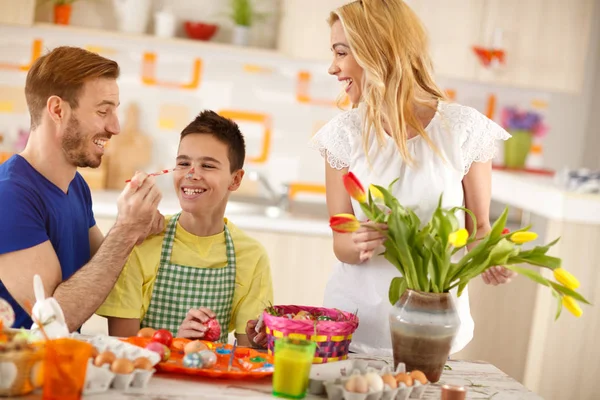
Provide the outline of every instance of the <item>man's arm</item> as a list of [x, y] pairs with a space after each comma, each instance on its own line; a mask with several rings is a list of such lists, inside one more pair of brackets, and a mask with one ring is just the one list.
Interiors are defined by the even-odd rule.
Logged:
[[103, 302], [114, 285], [130, 253], [140, 236], [147, 235], [156, 214], [156, 208], [161, 197], [160, 192], [154, 185], [154, 179], [146, 178], [146, 174], [137, 174], [118, 199], [119, 213], [117, 221], [91, 260], [66, 281], [62, 282], [62, 274], [58, 258], [50, 242], [46, 241], [38, 245], [25, 249], [6, 253], [0, 256], [0, 279], [14, 298], [22, 305], [34, 301], [33, 286], [33, 276], [38, 273], [43, 280], [46, 295], [55, 297], [63, 310], [69, 330], [73, 331], [79, 328], [96, 310]]
[[49, 240], [31, 248], [0, 255], [0, 278], [16, 301], [23, 306], [29, 301], [32, 305], [35, 301], [33, 290], [33, 275], [39, 274], [43, 282], [46, 295], [55, 297], [63, 310], [69, 330], [73, 331], [80, 327], [95, 311], [102, 303], [114, 285], [129, 254], [133, 248], [138, 237], [132, 234], [123, 228], [115, 227], [107, 236], [93, 258], [69, 279], [61, 283], [62, 275], [59, 260]]
[[140, 319], [134, 318], [128, 318], [108, 317], [108, 330], [110, 336], [123, 337], [129, 337], [136, 336], [140, 328]]

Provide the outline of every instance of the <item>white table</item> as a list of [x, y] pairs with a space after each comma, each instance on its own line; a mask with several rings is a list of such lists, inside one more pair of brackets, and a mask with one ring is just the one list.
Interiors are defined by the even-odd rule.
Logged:
[[[84, 399], [97, 400], [136, 400], [140, 399], [159, 400], [202, 400], [239, 399], [273, 399], [272, 393], [271, 379], [234, 381], [160, 374], [153, 376], [147, 388], [140, 390], [131, 390], [127, 392], [118, 392], [110, 389], [107, 393], [84, 396]], [[484, 362], [448, 361], [451, 370], [446, 370], [437, 384], [429, 386], [422, 400], [440, 400], [441, 385], [445, 383], [461, 385], [467, 388], [467, 399], [520, 400], [538, 400], [542, 398], [528, 390], [522, 385], [492, 365]], [[379, 358], [374, 358], [364, 355], [353, 355], [353, 358], [369, 359], [375, 367], [380, 367], [391, 361]], [[41, 395], [37, 393], [22, 398], [24, 399], [40, 399]], [[307, 395], [306, 399], [325, 399], [326, 397]]]

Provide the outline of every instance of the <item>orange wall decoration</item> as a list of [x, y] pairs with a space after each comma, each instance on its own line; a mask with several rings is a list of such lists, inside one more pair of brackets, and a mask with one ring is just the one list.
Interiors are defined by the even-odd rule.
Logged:
[[262, 144], [260, 153], [255, 156], [247, 156], [246, 160], [253, 163], [262, 164], [268, 160], [270, 153], [272, 134], [272, 118], [267, 114], [225, 109], [218, 112], [218, 114], [226, 118], [229, 118], [235, 121], [242, 122], [253, 122], [262, 124], [264, 128]]
[[318, 99], [314, 99], [310, 94], [310, 90], [311, 74], [306, 71], [300, 71], [297, 76], [297, 81], [296, 98], [298, 102], [308, 104], [327, 106], [337, 107], [339, 103], [341, 107], [347, 108], [350, 104], [350, 100], [346, 94], [340, 103], [336, 100]]
[[6, 63], [0, 63], [0, 69], [5, 69], [23, 71], [28, 71], [36, 60], [41, 56], [42, 50], [42, 40], [38, 39], [35, 39], [32, 44], [31, 55], [31, 60], [29, 64], [23, 65], [14, 64]]
[[197, 89], [200, 85], [201, 81], [202, 67], [203, 64], [201, 58], [195, 58], [194, 60], [191, 79], [189, 83], [182, 83], [161, 81], [156, 78], [156, 63], [157, 57], [156, 53], [151, 52], [147, 52], [143, 54], [142, 71], [142, 81], [145, 85], [152, 86], [158, 86], [176, 88], [190, 90]]
[[269, 74], [273, 72], [272, 68], [264, 67], [254, 64], [244, 64], [243, 66], [243, 70], [248, 73], [253, 73], [257, 74], [262, 73]]

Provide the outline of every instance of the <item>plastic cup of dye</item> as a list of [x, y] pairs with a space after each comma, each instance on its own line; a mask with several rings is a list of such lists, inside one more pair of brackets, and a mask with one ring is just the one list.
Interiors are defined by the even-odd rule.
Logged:
[[295, 399], [301, 399], [305, 397], [309, 381], [309, 377], [316, 348], [316, 343], [311, 341], [285, 338], [280, 338], [275, 341], [274, 363], [273, 384], [273, 396]]

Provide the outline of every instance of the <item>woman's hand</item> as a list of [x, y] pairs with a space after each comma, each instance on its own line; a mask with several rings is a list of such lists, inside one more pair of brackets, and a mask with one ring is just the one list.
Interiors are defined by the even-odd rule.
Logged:
[[517, 273], [501, 266], [495, 266], [489, 268], [481, 274], [483, 280], [486, 284], [496, 286], [500, 284], [510, 283], [512, 279], [517, 276]]
[[375, 253], [375, 251], [383, 245], [386, 239], [385, 232], [388, 228], [386, 224], [379, 223], [379, 224], [364, 225], [356, 231], [352, 233], [352, 239], [356, 249], [359, 253], [360, 263], [364, 262], [372, 258]]

